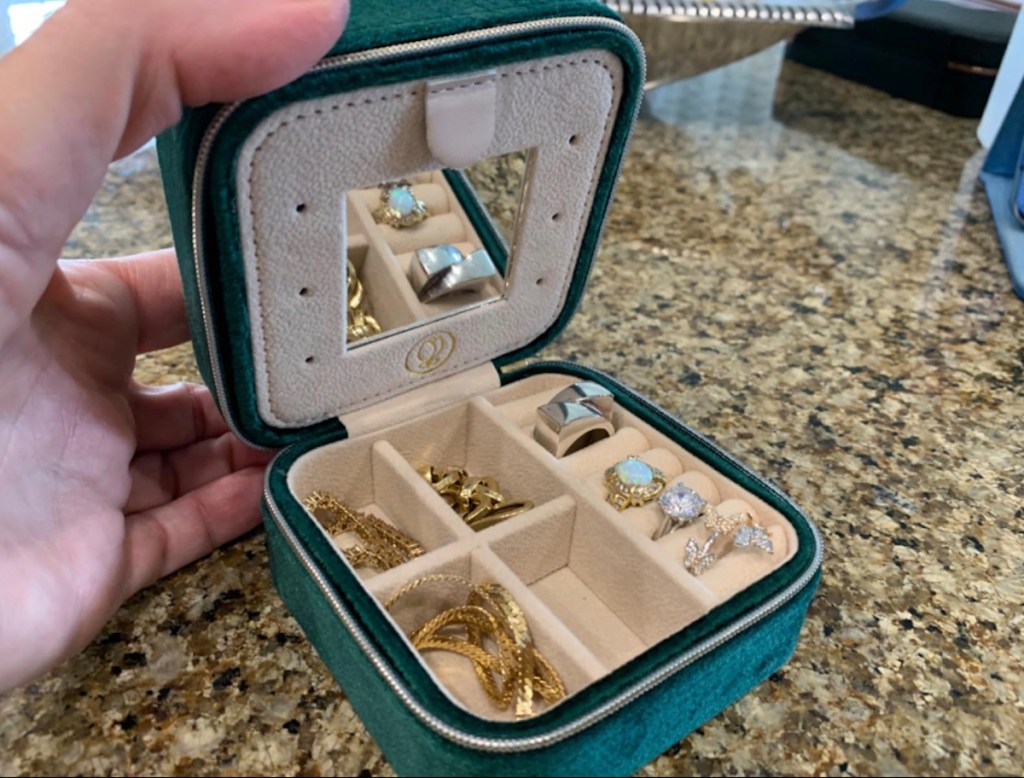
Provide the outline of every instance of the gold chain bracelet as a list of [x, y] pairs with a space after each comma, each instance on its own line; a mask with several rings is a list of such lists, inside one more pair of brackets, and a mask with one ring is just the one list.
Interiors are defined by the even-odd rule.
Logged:
[[[520, 719], [534, 715], [534, 697], [538, 696], [550, 705], [566, 697], [566, 689], [556, 670], [536, 648], [524, 612], [505, 587], [497, 583], [476, 585], [461, 576], [436, 574], [416, 579], [402, 588], [385, 602], [385, 608], [391, 611], [399, 600], [425, 584], [441, 582], [454, 583], [469, 590], [466, 604], [446, 609], [412, 632], [409, 638], [418, 651], [441, 650], [459, 654], [472, 662], [478, 679], [486, 694], [499, 709], [503, 710], [515, 703], [515, 716]], [[495, 653], [487, 649], [487, 639], [494, 645]]]
[[425, 551], [419, 543], [383, 520], [373, 515], [353, 511], [336, 498], [326, 493], [317, 491], [310, 494], [303, 503], [306, 509], [311, 513], [330, 535], [335, 536], [344, 532], [353, 532], [363, 544], [341, 550], [353, 567], [367, 566], [381, 570], [390, 569], [422, 555]]
[[364, 298], [364, 289], [352, 261], [347, 261], [347, 268], [348, 318], [347, 339], [350, 343], [381, 332], [381, 327], [374, 317], [370, 315], [368, 303]]
[[438, 494], [442, 496], [452, 509], [461, 516], [468, 526], [478, 532], [534, 508], [534, 504], [529, 500], [511, 501], [504, 496], [497, 481], [490, 477], [472, 477], [465, 469], [457, 467], [438, 468], [428, 465], [419, 472]]

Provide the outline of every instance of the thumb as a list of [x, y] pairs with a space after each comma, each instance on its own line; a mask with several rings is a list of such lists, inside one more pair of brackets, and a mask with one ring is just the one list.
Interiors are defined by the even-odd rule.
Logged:
[[181, 104], [233, 101], [265, 92], [292, 80], [317, 61], [337, 39], [347, 18], [349, 0], [72, 0], [48, 20], [35, 35], [0, 60], [0, 200], [0, 344], [26, 318], [45, 289], [66, 238], [89, 204], [111, 160], [138, 146], [178, 119]]

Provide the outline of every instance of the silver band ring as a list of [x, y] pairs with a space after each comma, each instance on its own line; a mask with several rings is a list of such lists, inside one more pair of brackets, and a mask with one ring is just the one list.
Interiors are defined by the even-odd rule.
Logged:
[[614, 434], [614, 427], [603, 414], [586, 404], [573, 402], [565, 403], [552, 402], [539, 407], [537, 411], [538, 422], [534, 425], [534, 438], [558, 459]]

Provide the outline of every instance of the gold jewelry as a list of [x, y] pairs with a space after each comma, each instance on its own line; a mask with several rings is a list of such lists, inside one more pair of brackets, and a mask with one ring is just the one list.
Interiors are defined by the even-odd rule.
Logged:
[[370, 315], [368, 303], [364, 298], [364, 289], [352, 261], [347, 261], [347, 268], [348, 320], [347, 331], [347, 341], [350, 343], [381, 332], [381, 327], [374, 317]]
[[502, 493], [496, 480], [490, 477], [471, 477], [464, 468], [452, 467], [438, 469], [428, 465], [420, 470], [420, 474], [448, 504], [457, 513], [461, 516], [468, 526], [478, 532], [482, 530], [530, 510], [535, 506], [530, 500], [517, 501], [508, 500]]
[[302, 504], [332, 537], [345, 532], [353, 532], [363, 544], [341, 550], [353, 567], [367, 566], [380, 570], [388, 570], [422, 555], [425, 551], [420, 544], [385, 521], [373, 515], [355, 512], [331, 495], [321, 492], [312, 492]]
[[657, 497], [666, 486], [666, 479], [663, 472], [649, 465], [636, 456], [630, 456], [605, 471], [604, 481], [609, 490], [606, 500], [620, 512], [630, 506], [642, 506]]
[[373, 218], [377, 224], [385, 224], [397, 229], [403, 229], [415, 226], [424, 221], [430, 215], [424, 202], [416, 198], [412, 190], [412, 184], [408, 181], [403, 179], [396, 182], [390, 182], [380, 186], [380, 205], [373, 212]]
[[506, 589], [498, 583], [476, 585], [461, 576], [437, 574], [425, 576], [406, 585], [384, 603], [390, 612], [399, 600], [422, 585], [437, 582], [454, 583], [469, 590], [466, 603], [443, 611], [412, 632], [409, 638], [418, 651], [443, 650], [464, 656], [472, 662], [478, 679], [486, 694], [499, 709], [506, 709], [515, 703], [515, 714], [518, 719], [532, 716], [535, 695], [551, 705], [564, 698], [567, 692], [556, 670], [536, 648], [523, 610]]

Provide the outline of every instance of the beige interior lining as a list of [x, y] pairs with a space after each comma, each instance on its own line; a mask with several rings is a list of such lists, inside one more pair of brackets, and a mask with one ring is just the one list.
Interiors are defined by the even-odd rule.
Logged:
[[[612, 136], [621, 96], [622, 63], [613, 52], [590, 50], [495, 67], [495, 131], [482, 159], [528, 151], [528, 182], [517, 215], [514, 252], [501, 297], [473, 306], [452, 298], [430, 303], [430, 310], [442, 313], [348, 349], [345, 339], [345, 261], [350, 231], [368, 242], [366, 262], [385, 266], [379, 278], [364, 280], [374, 305], [373, 315], [397, 322], [411, 318], [419, 303], [398, 285], [399, 258], [424, 245], [442, 241], [480, 245], [453, 207], [418, 226], [403, 230], [374, 225], [364, 196], [349, 198], [347, 193], [380, 183], [408, 177], [442, 208], [434, 185], [442, 182], [420, 174], [446, 167], [428, 145], [426, 104], [431, 84], [422, 80], [363, 89], [288, 104], [258, 123], [240, 151], [235, 179], [257, 409], [261, 420], [275, 428], [298, 429], [333, 416], [351, 413], [526, 346], [553, 324], [564, 307]], [[435, 338], [446, 341], [446, 359], [438, 364], [408, 366], [423, 344]]]
[[[403, 414], [400, 422], [322, 447], [301, 457], [288, 473], [289, 488], [300, 501], [314, 490], [328, 491], [359, 510], [371, 510], [420, 542], [428, 553], [387, 572], [361, 571], [370, 592], [381, 602], [406, 583], [431, 573], [452, 573], [504, 584], [523, 607], [538, 646], [560, 672], [571, 695], [676, 632], [785, 563], [797, 550], [796, 530], [778, 512], [619, 406], [613, 415], [616, 434], [560, 461], [531, 438], [534, 410], [572, 382], [568, 376], [543, 373], [412, 419]], [[687, 539], [704, 539], [702, 526], [688, 527], [654, 542], [650, 539], [662, 516], [656, 503], [619, 512], [605, 501], [604, 470], [631, 454], [664, 471], [668, 483], [684, 482], [726, 513], [748, 510], [770, 531], [776, 549], [773, 555], [734, 548], [698, 579], [681, 566]], [[535, 509], [479, 533], [472, 532], [416, 471], [427, 465], [465, 467], [471, 474], [494, 476], [508, 499], [532, 499]], [[505, 721], [511, 714], [497, 711], [484, 694], [467, 659], [433, 652], [421, 658], [453, 700], [481, 717]], [[460, 595], [431, 587], [401, 603], [393, 615], [403, 635], [457, 600]]]

